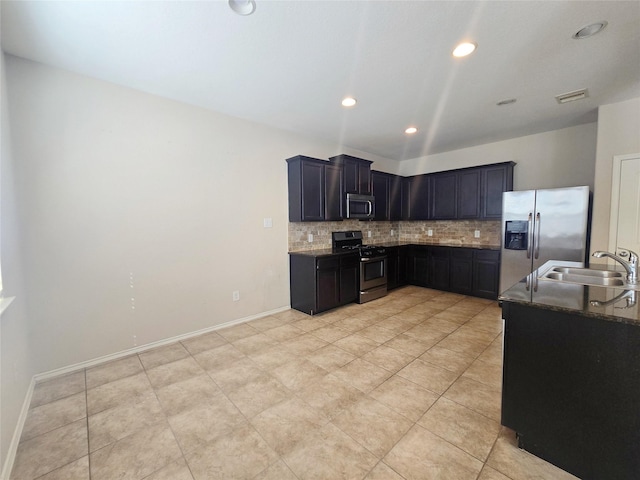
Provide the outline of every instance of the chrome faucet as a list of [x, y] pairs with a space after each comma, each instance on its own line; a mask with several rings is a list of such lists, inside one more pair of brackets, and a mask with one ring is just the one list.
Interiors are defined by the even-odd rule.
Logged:
[[621, 293], [615, 297], [607, 301], [591, 300], [590, 304], [594, 306], [603, 306], [614, 305], [618, 302], [622, 300], [626, 300], [626, 305], [622, 307], [614, 307], [617, 308], [624, 309], [631, 308], [635, 306], [637, 302], [637, 296], [638, 292], [633, 290], [626, 290]]
[[593, 257], [599, 258], [604, 257], [608, 257], [618, 262], [623, 266], [627, 273], [626, 282], [631, 285], [635, 285], [639, 283], [638, 276], [638, 254], [630, 250], [624, 249], [629, 252], [629, 259], [628, 261], [624, 259], [617, 255], [608, 252], [602, 251], [597, 251], [592, 254]]

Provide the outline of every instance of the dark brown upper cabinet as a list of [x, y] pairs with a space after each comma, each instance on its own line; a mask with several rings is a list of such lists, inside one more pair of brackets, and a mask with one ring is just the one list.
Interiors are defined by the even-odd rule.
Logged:
[[402, 177], [388, 173], [372, 171], [371, 176], [372, 194], [375, 198], [375, 215], [374, 220], [398, 221], [402, 219]]
[[454, 171], [449, 171], [429, 175], [430, 195], [429, 205], [430, 209], [429, 219], [440, 220], [457, 219], [458, 173]]
[[504, 191], [513, 191], [513, 171], [515, 164], [513, 161], [503, 163], [485, 166], [482, 170], [481, 191], [481, 219], [500, 219], [502, 215], [502, 195]]
[[481, 215], [481, 195], [482, 169], [474, 169], [462, 171], [457, 175], [457, 218], [462, 219], [478, 219]]
[[408, 190], [404, 194], [404, 204], [406, 208], [403, 218], [407, 220], [461, 220], [470, 219], [483, 220], [500, 219], [502, 212], [502, 192], [513, 190], [513, 174], [514, 162], [500, 163], [408, 177], [409, 181], [402, 185]]
[[342, 169], [344, 193], [365, 194], [371, 194], [371, 167], [372, 161], [362, 159], [344, 154], [330, 157], [330, 162], [340, 166]]
[[298, 155], [287, 160], [288, 168], [289, 222], [334, 221], [342, 219], [342, 204], [343, 178], [340, 166], [315, 158]]
[[429, 219], [429, 187], [429, 175], [419, 175], [415, 176], [402, 178], [402, 220], [425, 220]]

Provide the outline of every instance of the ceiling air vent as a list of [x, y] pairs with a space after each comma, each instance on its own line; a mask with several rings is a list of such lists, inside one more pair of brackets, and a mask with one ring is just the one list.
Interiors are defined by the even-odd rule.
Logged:
[[556, 101], [560, 104], [564, 104], [570, 102], [583, 99], [588, 97], [588, 90], [586, 89], [582, 89], [562, 94], [555, 96]]

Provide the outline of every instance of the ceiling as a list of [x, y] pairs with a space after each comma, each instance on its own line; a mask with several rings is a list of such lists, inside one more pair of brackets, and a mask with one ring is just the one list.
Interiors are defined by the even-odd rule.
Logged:
[[[326, 141], [331, 141], [389, 159], [400, 160], [596, 121], [598, 106], [640, 96], [640, 1], [257, 1], [256, 11], [250, 16], [236, 15], [225, 1], [82, 1], [1, 1], [2, 49], [9, 54]], [[609, 26], [593, 37], [577, 40], [571, 37], [581, 27], [605, 19]], [[454, 58], [450, 53], [461, 40], [475, 41], [479, 48], [468, 58]], [[553, 96], [588, 87], [587, 99], [559, 105]], [[359, 101], [350, 110], [340, 106], [341, 99], [349, 94]], [[496, 102], [515, 97], [516, 103], [499, 107]], [[403, 132], [410, 125], [420, 129], [412, 137]]]

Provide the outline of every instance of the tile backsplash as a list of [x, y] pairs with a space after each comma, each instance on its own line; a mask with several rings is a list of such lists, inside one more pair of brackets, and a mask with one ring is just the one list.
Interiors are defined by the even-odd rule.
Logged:
[[[409, 221], [387, 222], [382, 221], [368, 222], [353, 220], [346, 220], [333, 222], [290, 222], [288, 228], [289, 251], [301, 251], [325, 248], [331, 248], [331, 233], [336, 231], [359, 230], [363, 232], [363, 243], [368, 244], [379, 244], [399, 241], [408, 243], [429, 244], [464, 244], [494, 246], [500, 246], [501, 228], [501, 221], [466, 221], [462, 220], [454, 221]], [[480, 233], [480, 238], [475, 238], [474, 233], [477, 229]], [[309, 234], [313, 235], [313, 242], [308, 242]], [[432, 230], [432, 236], [428, 236], [428, 230]]]

